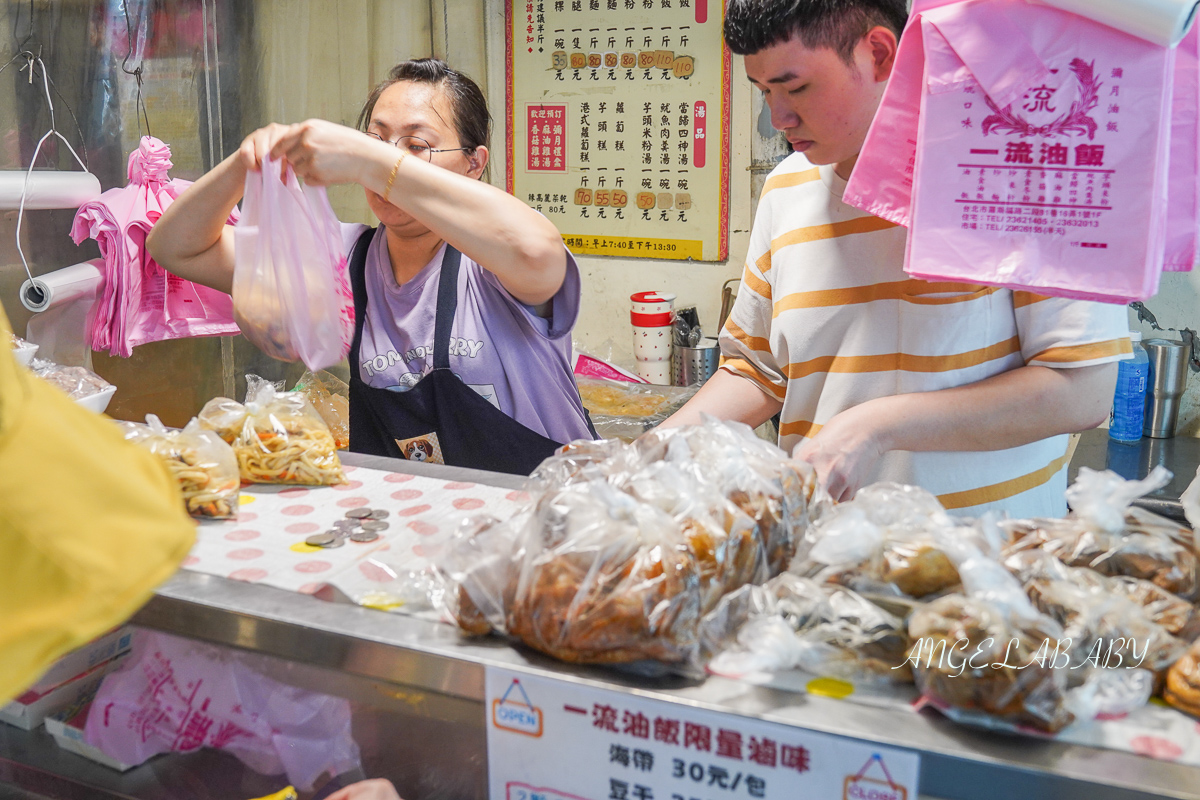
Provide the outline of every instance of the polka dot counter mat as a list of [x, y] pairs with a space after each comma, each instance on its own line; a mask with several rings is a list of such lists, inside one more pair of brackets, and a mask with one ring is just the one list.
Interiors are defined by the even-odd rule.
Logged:
[[[345, 466], [348, 484], [330, 487], [296, 487], [257, 485], [242, 487], [238, 520], [200, 522], [194, 548], [183, 564], [186, 569], [308, 594], [316, 593], [326, 584], [335, 586], [356, 602], [388, 610], [417, 610], [425, 590], [420, 576], [463, 518], [483, 512], [501, 519], [511, 516], [526, 496], [523, 492], [471, 483], [450, 482], [418, 476]], [[372, 543], [347, 542], [341, 547], [325, 549], [305, 544], [308, 536], [327, 530], [350, 509], [365, 506], [389, 511], [388, 526]]]

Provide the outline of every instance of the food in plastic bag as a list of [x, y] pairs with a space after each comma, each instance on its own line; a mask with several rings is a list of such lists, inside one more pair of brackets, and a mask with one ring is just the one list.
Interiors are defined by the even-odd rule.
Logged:
[[324, 371], [317, 373], [306, 371], [295, 385], [294, 391], [302, 392], [324, 420], [335, 440], [337, 449], [343, 450], [349, 447], [349, 386], [336, 376]]
[[60, 365], [50, 361], [34, 358], [29, 366], [32, 371], [44, 380], [68, 394], [73, 399], [78, 400], [95, 395], [110, 389], [112, 385], [93, 372], [83, 367]]
[[985, 523], [960, 520], [950, 517], [932, 494], [916, 487], [880, 482], [860, 490], [854, 500], [839, 505], [808, 529], [801, 544], [801, 557], [791, 570], [821, 582], [835, 582], [864, 593], [922, 598], [959, 585], [958, 571], [942, 549], [946, 537], [971, 539], [987, 549], [993, 548], [984, 529]]
[[98, 692], [85, 726], [85, 742], [125, 764], [136, 765], [161, 752], [191, 752], [204, 747], [227, 750], [256, 772], [265, 775], [286, 774], [290, 782], [309, 793], [323, 773], [338, 776], [361, 767], [360, 751], [353, 737], [350, 702], [345, 699], [300, 689], [268, 677], [269, 660], [151, 631], [137, 631], [132, 656], [122, 668], [106, 677]]
[[[918, 684], [924, 694], [937, 702], [962, 710], [983, 712], [1010, 722], [1048, 732], [1057, 732], [1075, 719], [1065, 706], [1066, 672], [1033, 659], [1046, 641], [1056, 642], [1062, 638], [1062, 629], [1045, 615], [1024, 616], [1008, 613], [983, 601], [956, 594], [940, 598], [914, 613], [909, 623], [909, 634], [920, 659], [915, 669]], [[945, 652], [947, 658], [933, 658]]]
[[598, 434], [605, 439], [619, 439], [626, 442], [631, 442], [664, 421], [694, 395], [699, 387], [676, 387], [581, 377], [577, 375], [576, 380], [582, 401], [589, 414]]
[[1163, 692], [1163, 699], [1170, 705], [1195, 717], [1200, 717], [1200, 641], [1189, 649], [1168, 671]]
[[207, 403], [197, 418], [201, 426], [216, 433], [232, 446], [237, 459], [242, 480], [255, 483], [314, 485], [332, 485], [346, 482], [336, 450], [336, 444], [326, 424], [302, 393], [277, 391], [273, 384], [257, 376], [247, 375], [247, 403], [241, 404], [227, 398], [215, 398]]
[[235, 266], [232, 290], [235, 320], [248, 339], [270, 356], [287, 362], [301, 361], [312, 370], [325, 369], [347, 356], [354, 330], [354, 311], [339, 223], [321, 186], [300, 185], [290, 166], [285, 165], [282, 179], [280, 163], [265, 158], [261, 170], [247, 172], [242, 216], [235, 229]]
[[867, 682], [912, 682], [912, 673], [907, 661], [909, 642], [905, 622], [850, 590], [785, 573], [760, 586], [748, 585], [726, 595], [702, 623], [702, 639], [706, 651], [719, 653], [710, 664], [710, 670], [719, 674], [738, 675], [761, 671], [774, 672], [798, 667], [814, 674]]
[[749, 582], [761, 582], [785, 569], [817, 491], [812, 468], [787, 459], [782, 452], [754, 437], [749, 428], [711, 420], [700, 426], [656, 433], [632, 446], [613, 441], [575, 444], [543, 463], [531, 479], [530, 507], [507, 522], [474, 519], [461, 528], [437, 567], [450, 583], [445, 593], [449, 611], [467, 633], [503, 632], [562, 660], [586, 663], [620, 663], [653, 659], [696, 673], [700, 665], [698, 620], [727, 593]]
[[[1077, 669], [1087, 664], [1089, 659], [1095, 657], [1094, 664], [1100, 667], [1140, 667], [1159, 674], [1180, 657], [1186, 645], [1151, 619], [1146, 608], [1135, 602], [1118, 587], [1118, 582], [1085, 568], [1067, 567], [1047, 552], [1029, 551], [1019, 554], [1027, 593], [1034, 606], [1061, 625], [1065, 635], [1071, 639], [1071, 667]], [[1072, 677], [1084, 678], [1081, 673], [1072, 673]]]
[[240, 480], [237, 459], [232, 448], [213, 431], [202, 429], [198, 420], [193, 418], [183, 430], [172, 430], [165, 427], [156, 415], [147, 415], [146, 424], [119, 422], [126, 439], [143, 447], [160, 458], [178, 482], [189, 514], [199, 518], [228, 519], [236, 518], [239, 498]]
[[1031, 520], [1007, 522], [1002, 525], [1015, 539], [1006, 552], [1011, 553], [1029, 549], [1043, 549], [1070, 566], [1087, 567], [1109, 576], [1125, 576], [1147, 580], [1167, 591], [1187, 599], [1197, 597], [1197, 559], [1191, 530], [1172, 521], [1130, 504], [1134, 499], [1165, 484], [1171, 474], [1159, 467], [1145, 480], [1137, 482], [1123, 480], [1111, 472], [1097, 472], [1081, 467], [1078, 481], [1066, 492], [1073, 511], [1066, 519]]

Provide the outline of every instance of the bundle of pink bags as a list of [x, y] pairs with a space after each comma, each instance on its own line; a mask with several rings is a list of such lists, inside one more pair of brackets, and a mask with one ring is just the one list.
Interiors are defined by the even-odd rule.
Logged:
[[909, 228], [905, 268], [914, 278], [995, 285], [1049, 295], [1122, 303], [1154, 296], [1162, 271], [1190, 271], [1200, 253], [1200, 67], [1197, 54], [1200, 35], [1194, 25], [1176, 48], [1138, 38], [1105, 24], [1030, 0], [916, 0], [885, 95], [844, 195], [846, 203]]
[[[146, 236], [165, 210], [192, 182], [167, 177], [172, 164], [168, 145], [153, 137], [145, 135], [128, 160], [128, 185], [107, 191], [79, 208], [70, 234], [77, 245], [89, 237], [97, 241], [104, 263], [104, 282], [89, 316], [88, 342], [94, 351], [107, 351], [114, 356], [129, 357], [134, 347], [148, 342], [197, 336], [237, 335], [230, 295], [170, 275], [151, 258], [145, 248]], [[234, 224], [238, 215], [235, 209], [228, 222]]]

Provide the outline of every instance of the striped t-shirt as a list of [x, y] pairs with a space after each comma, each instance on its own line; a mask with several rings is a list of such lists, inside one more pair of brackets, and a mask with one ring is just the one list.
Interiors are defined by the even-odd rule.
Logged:
[[[830, 166], [814, 167], [800, 154], [793, 154], [778, 166], [765, 183], [755, 220], [739, 295], [721, 337], [723, 368], [746, 378], [783, 403], [779, 444], [788, 452], [839, 412], [877, 397], [937, 390], [970, 384], [1027, 364], [1069, 369], [1120, 360], [1130, 354], [1126, 308], [955, 282], [931, 283], [909, 278], [903, 270], [907, 230], [843, 203], [844, 182]], [[946, 508], [971, 514], [1000, 509], [1016, 516], [1058, 516], [1065, 512], [1067, 436], [1062, 435], [1007, 450], [984, 452], [887, 452], [871, 478], [921, 486], [937, 494]]]

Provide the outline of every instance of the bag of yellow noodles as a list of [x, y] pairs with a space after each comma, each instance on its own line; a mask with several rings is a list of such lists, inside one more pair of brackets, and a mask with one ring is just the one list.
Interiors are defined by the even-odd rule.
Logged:
[[233, 447], [242, 480], [255, 483], [314, 485], [332, 485], [346, 482], [336, 450], [336, 445], [327, 425], [302, 393], [277, 391], [273, 384], [255, 375], [247, 375], [247, 399], [243, 405], [227, 398], [215, 398], [206, 404], [198, 418], [202, 427], [214, 431]]
[[237, 460], [231, 447], [212, 431], [202, 429], [198, 420], [192, 419], [183, 430], [167, 429], [155, 415], [147, 415], [145, 424], [130, 422], [119, 422], [126, 440], [139, 445], [158, 457], [178, 483], [189, 515], [197, 518], [230, 519], [237, 517], [240, 482]]

